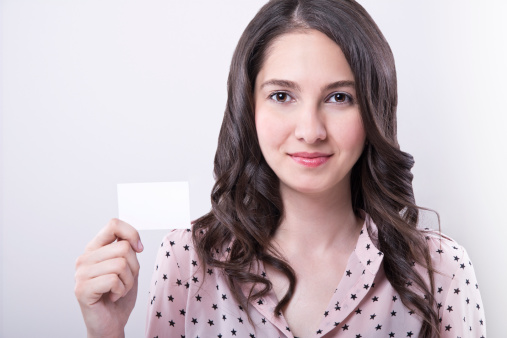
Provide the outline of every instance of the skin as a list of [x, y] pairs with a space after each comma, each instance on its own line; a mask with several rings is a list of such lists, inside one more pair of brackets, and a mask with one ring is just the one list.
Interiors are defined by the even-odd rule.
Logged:
[[80, 306], [89, 338], [96, 337], [124, 337], [124, 328], [135, 304], [137, 293], [139, 266], [136, 253], [142, 252], [143, 248], [138, 232], [132, 226], [118, 219], [112, 219], [87, 246], [84, 253], [76, 260], [75, 287], [75, 294]]
[[[266, 59], [256, 78], [254, 93], [255, 103], [255, 119], [260, 147], [266, 161], [280, 179], [280, 189], [285, 211], [281, 224], [274, 236], [273, 243], [296, 272], [297, 280], [295, 294], [283, 312], [294, 335], [301, 337], [314, 336], [326, 308], [343, 274], [349, 257], [355, 247], [363, 221], [354, 215], [351, 202], [350, 181], [350, 172], [363, 150], [366, 138], [356, 97], [353, 74], [339, 46], [322, 33], [315, 30], [285, 34], [275, 39], [268, 50]], [[282, 298], [288, 287], [287, 279], [273, 268], [265, 267], [278, 299]], [[321, 153], [328, 160], [316, 167], [302, 165], [296, 153]], [[328, 86], [339, 81], [338, 85]]]

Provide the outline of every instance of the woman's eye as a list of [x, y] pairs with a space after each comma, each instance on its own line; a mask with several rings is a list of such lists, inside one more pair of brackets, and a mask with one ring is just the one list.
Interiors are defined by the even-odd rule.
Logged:
[[271, 95], [270, 98], [280, 103], [290, 102], [292, 98], [291, 97], [290, 95], [284, 92], [276, 92]]
[[352, 101], [352, 98], [348, 95], [344, 93], [334, 93], [329, 99], [329, 101], [339, 103], [347, 103]]

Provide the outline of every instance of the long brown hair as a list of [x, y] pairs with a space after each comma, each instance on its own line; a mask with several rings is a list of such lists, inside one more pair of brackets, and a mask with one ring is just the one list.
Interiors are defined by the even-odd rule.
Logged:
[[[353, 0], [272, 0], [263, 6], [249, 24], [240, 38], [232, 59], [227, 85], [228, 97], [214, 162], [215, 183], [211, 196], [212, 210], [193, 224], [193, 238], [197, 252], [205, 265], [224, 269], [236, 298], [243, 303], [239, 288], [240, 284], [249, 283], [262, 287], [251, 291], [246, 302], [266, 294], [272, 286], [270, 281], [252, 272], [253, 265], [260, 260], [283, 273], [290, 282], [289, 289], [275, 309], [276, 314], [287, 305], [294, 292], [296, 277], [292, 268], [276, 252], [269, 242], [279, 225], [284, 210], [279, 190], [279, 180], [264, 159], [259, 146], [255, 125], [253, 91], [256, 77], [263, 63], [267, 50], [274, 39], [283, 34], [297, 30], [314, 29], [325, 34], [340, 46], [355, 76], [357, 98], [368, 143], [351, 173], [352, 206], [357, 216], [362, 209], [369, 214], [378, 228], [379, 249], [384, 253], [383, 267], [387, 278], [406, 306], [415, 309], [421, 316], [423, 321], [420, 337], [432, 337], [439, 334], [439, 323], [434, 298], [433, 271], [429, 251], [423, 234], [417, 227], [419, 212], [413, 194], [411, 169], [414, 163], [412, 156], [400, 150], [396, 133], [397, 82], [394, 59], [388, 43], [368, 13]], [[429, 286], [413, 267], [414, 261], [425, 267], [429, 275]], [[409, 280], [425, 294], [426, 300], [406, 286]], [[216, 253], [230, 244], [230, 250], [225, 259]]]

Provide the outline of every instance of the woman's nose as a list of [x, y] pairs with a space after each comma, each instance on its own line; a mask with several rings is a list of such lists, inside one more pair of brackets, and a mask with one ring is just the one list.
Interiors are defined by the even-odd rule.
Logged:
[[312, 144], [316, 142], [325, 140], [327, 136], [326, 127], [320, 111], [315, 107], [306, 107], [299, 113], [297, 119], [295, 129], [295, 137], [299, 140], [303, 141], [309, 144]]

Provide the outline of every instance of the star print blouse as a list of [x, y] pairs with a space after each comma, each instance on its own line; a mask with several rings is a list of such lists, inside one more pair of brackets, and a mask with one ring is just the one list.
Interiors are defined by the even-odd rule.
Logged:
[[[264, 297], [251, 302], [245, 309], [234, 300], [223, 272], [215, 268], [207, 268], [204, 277], [199, 258], [194, 250], [190, 230], [173, 230], [164, 239], [159, 250], [150, 288], [150, 300], [147, 314], [146, 337], [184, 337], [189, 338], [204, 337], [294, 337], [284, 316], [274, 314], [274, 309], [278, 301], [272, 290]], [[354, 337], [418, 337], [422, 324], [420, 317], [400, 301], [400, 297], [385, 276], [382, 263], [383, 253], [377, 249], [369, 235], [367, 227], [375, 234], [377, 229], [371, 219], [367, 216], [354, 251], [349, 258], [345, 271], [322, 317], [314, 337]], [[486, 337], [486, 326], [483, 306], [473, 266], [464, 248], [449, 238], [428, 232], [427, 239], [434, 266], [439, 273], [435, 273], [435, 295], [441, 326], [442, 338], [471, 337]], [[257, 272], [267, 279], [261, 261]]]

